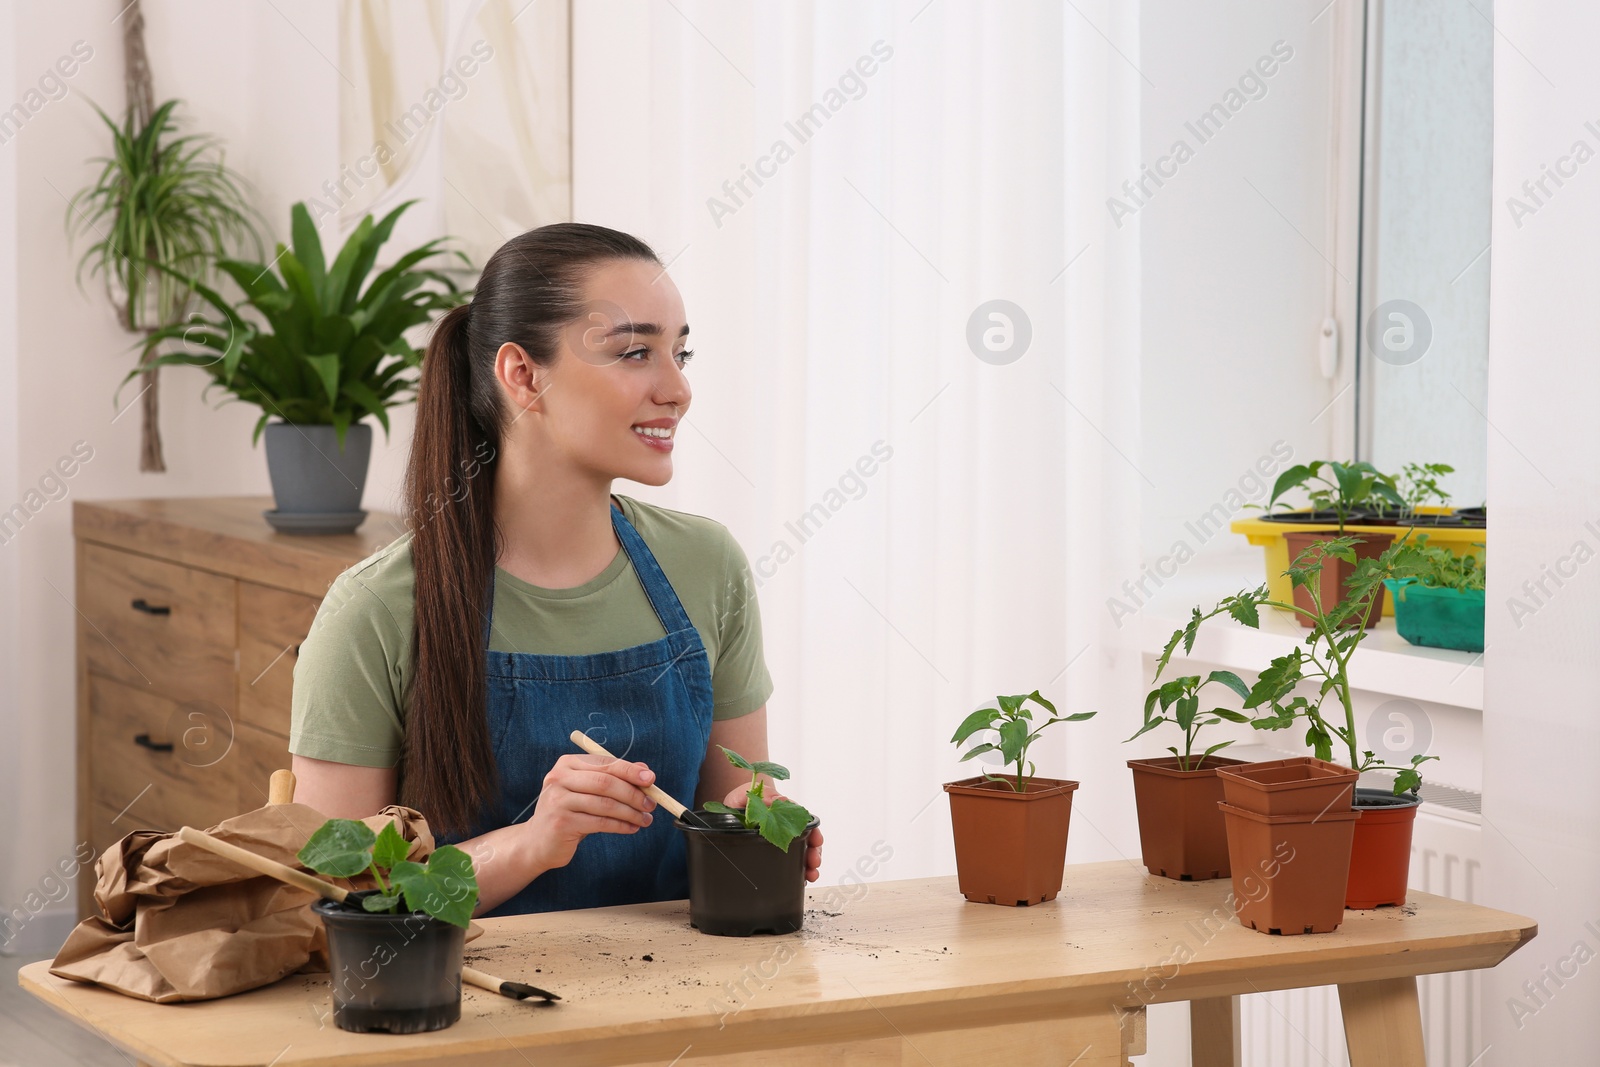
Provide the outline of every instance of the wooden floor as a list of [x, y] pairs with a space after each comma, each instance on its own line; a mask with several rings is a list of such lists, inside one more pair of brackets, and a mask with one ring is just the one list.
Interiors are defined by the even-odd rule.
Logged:
[[17, 971], [34, 958], [0, 957], [0, 1067], [129, 1067], [133, 1060], [108, 1043], [70, 1022], [36, 998], [22, 992], [17, 983]]

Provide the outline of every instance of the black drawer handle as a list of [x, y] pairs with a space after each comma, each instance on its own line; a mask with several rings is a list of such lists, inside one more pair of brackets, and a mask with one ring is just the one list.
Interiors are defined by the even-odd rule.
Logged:
[[138, 735], [133, 739], [136, 744], [156, 752], [174, 752], [174, 744], [170, 742], [163, 743], [152, 741], [148, 733]]
[[148, 614], [162, 616], [170, 615], [171, 610], [170, 606], [162, 606], [152, 605], [148, 603], [142, 598], [137, 598], [133, 600], [131, 605], [134, 609]]

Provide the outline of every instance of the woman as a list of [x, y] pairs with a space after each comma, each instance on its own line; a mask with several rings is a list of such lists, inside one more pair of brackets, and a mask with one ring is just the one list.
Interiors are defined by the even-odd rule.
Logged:
[[[684, 803], [744, 805], [750, 775], [730, 766], [719, 744], [753, 760], [767, 758], [766, 705], [772, 686], [762, 655], [759, 615], [745, 555], [723, 525], [610, 493], [615, 478], [659, 486], [671, 479], [673, 435], [690, 402], [686, 320], [680, 295], [651, 248], [629, 235], [594, 225], [556, 224], [529, 231], [503, 245], [486, 264], [472, 301], [440, 318], [423, 361], [406, 486], [409, 531], [335, 580], [298, 655], [290, 744], [299, 800], [333, 817], [363, 817], [395, 801], [420, 809], [441, 841], [456, 842], [473, 856], [481, 892], [476, 914], [510, 914], [685, 898], [688, 894], [684, 835], [642, 790], [652, 782]], [[568, 735], [576, 729], [591, 735], [618, 758], [606, 760], [577, 751]], [[806, 843], [806, 880], [819, 877], [821, 833], [814, 829]]]

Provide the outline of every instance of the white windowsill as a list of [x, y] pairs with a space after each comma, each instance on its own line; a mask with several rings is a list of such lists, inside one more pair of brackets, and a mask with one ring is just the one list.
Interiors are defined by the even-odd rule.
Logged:
[[[1483, 703], [1483, 654], [1414, 646], [1397, 634], [1392, 617], [1385, 617], [1362, 641], [1349, 668], [1353, 688], [1381, 694], [1433, 702], [1482, 711]], [[1195, 606], [1209, 612], [1223, 597], [1258, 586], [1266, 580], [1260, 548], [1208, 553], [1195, 557], [1156, 590], [1153, 580], [1147, 586], [1155, 593], [1139, 611], [1141, 649], [1148, 655], [1159, 656], [1173, 632], [1187, 623]], [[1237, 671], [1249, 682], [1276, 657], [1285, 654], [1308, 633], [1286, 611], [1262, 608], [1259, 630], [1243, 626], [1224, 614], [1201, 625], [1190, 659]], [[1185, 656], [1180, 646], [1174, 658]]]

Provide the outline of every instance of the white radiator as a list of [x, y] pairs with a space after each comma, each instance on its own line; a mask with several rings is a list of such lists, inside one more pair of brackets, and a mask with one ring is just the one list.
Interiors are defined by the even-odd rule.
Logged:
[[[1335, 1067], [1348, 1063], [1336, 988], [1322, 987], [1247, 995], [1241, 998], [1241, 1032], [1244, 1067]], [[1423, 784], [1423, 796], [1429, 800], [1418, 811], [1413, 836], [1409, 889], [1477, 903], [1481, 870], [1479, 799], [1477, 794]], [[1421, 977], [1419, 984], [1428, 1067], [1466, 1067], [1483, 1048], [1477, 1011], [1480, 977], [1475, 971]]]

